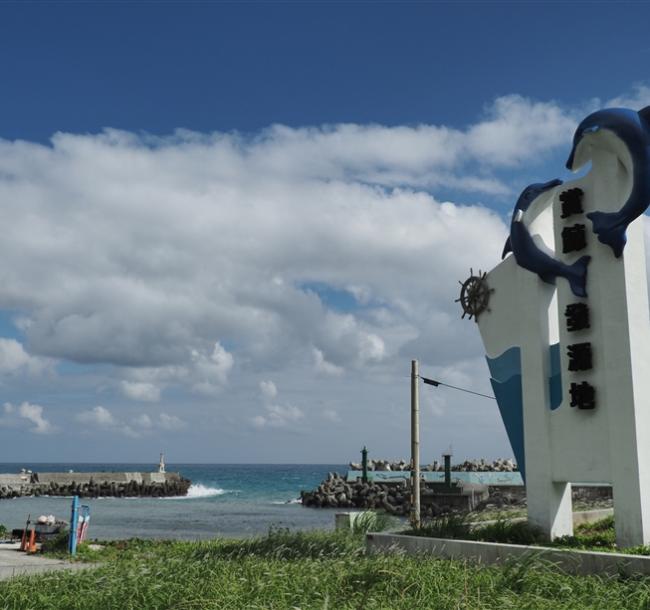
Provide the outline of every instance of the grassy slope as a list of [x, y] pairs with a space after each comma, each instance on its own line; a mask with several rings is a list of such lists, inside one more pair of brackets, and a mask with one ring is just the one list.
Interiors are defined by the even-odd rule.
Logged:
[[267, 537], [250, 541], [174, 542], [151, 542], [133, 541], [110, 546], [102, 552], [87, 554], [86, 558], [103, 561], [102, 565], [86, 572], [68, 573], [60, 572], [38, 577], [23, 577], [0, 583], [0, 608], [67, 609], [221, 609], [364, 609], [526, 609], [624, 608], [630, 610], [650, 607], [650, 579], [624, 580], [610, 578], [565, 576], [544, 565], [529, 563], [498, 568], [481, 568], [461, 562], [392, 556], [364, 557], [361, 536], [317, 533], [309, 534], [275, 532]]

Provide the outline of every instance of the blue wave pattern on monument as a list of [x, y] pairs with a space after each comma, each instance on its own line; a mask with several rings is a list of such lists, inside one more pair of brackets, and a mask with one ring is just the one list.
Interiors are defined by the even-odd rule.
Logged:
[[585, 118], [578, 127], [574, 136], [572, 149], [566, 164], [567, 168], [573, 171], [580, 169], [589, 159], [584, 148], [588, 147], [590, 134], [603, 130], [607, 130], [613, 133], [627, 148], [632, 161], [633, 183], [631, 193], [623, 206], [616, 212], [594, 212], [587, 214], [593, 225], [593, 230], [600, 242], [611, 247], [615, 256], [619, 258], [622, 254], [626, 243], [626, 229], [630, 223], [644, 213], [650, 203], [650, 106], [637, 112], [629, 109], [616, 108], [597, 111]]
[[525, 469], [522, 380], [521, 373], [521, 349], [516, 346], [510, 348], [495, 358], [486, 357], [491, 377], [491, 383], [503, 422], [517, 463], [525, 482]]
[[563, 277], [568, 280], [572, 291], [577, 297], [587, 297], [586, 288], [587, 267], [590, 260], [590, 256], [584, 256], [574, 263], [569, 265], [557, 260], [540, 249], [535, 243], [523, 221], [524, 214], [537, 197], [553, 188], [562, 184], [561, 180], [555, 179], [548, 182], [531, 184], [523, 190], [519, 197], [512, 215], [510, 234], [503, 251], [502, 258], [511, 250], [518, 265], [536, 274], [546, 283], [554, 284], [557, 277]]
[[[503, 422], [514, 454], [523, 477], [525, 477], [525, 464], [522, 385], [521, 364], [521, 349], [515, 346], [510, 348], [495, 358], [486, 357], [491, 377], [491, 383]], [[549, 347], [549, 409], [556, 410], [562, 404], [562, 384], [560, 360], [560, 346], [558, 342]]]
[[562, 386], [561, 365], [560, 344], [556, 343], [549, 347], [550, 370], [549, 385], [549, 408], [553, 410], [557, 409], [562, 404]]

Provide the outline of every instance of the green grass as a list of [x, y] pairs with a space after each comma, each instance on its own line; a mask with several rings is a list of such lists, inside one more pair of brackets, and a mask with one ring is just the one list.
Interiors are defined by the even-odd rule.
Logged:
[[375, 532], [384, 531], [395, 526], [397, 521], [393, 516], [385, 512], [368, 510], [360, 513], [354, 520], [352, 524], [352, 531], [354, 535], [361, 535], [373, 531]]
[[83, 572], [60, 572], [34, 577], [22, 577], [0, 583], [0, 607], [4, 609], [129, 610], [151, 609], [200, 610], [208, 609], [393, 610], [434, 609], [438, 610], [537, 609], [544, 610], [617, 609], [633, 610], [650, 608], [650, 579], [633, 579], [568, 576], [537, 560], [513, 563], [500, 567], [481, 567], [465, 562], [401, 556], [364, 556], [362, 535], [335, 533], [292, 533], [278, 529], [265, 537], [248, 540], [216, 540], [208, 542], [156, 542], [137, 540], [108, 544], [100, 551], [83, 550], [84, 558], [102, 562], [98, 566]]
[[424, 523], [421, 528], [404, 532], [411, 535], [440, 538], [447, 538], [484, 541], [528, 545], [543, 543], [544, 539], [543, 533], [538, 529], [531, 526], [525, 521], [513, 521], [500, 517], [492, 523], [478, 523], [470, 521], [472, 515], [464, 513], [451, 513], [434, 518]]
[[483, 524], [469, 521], [471, 515], [463, 514], [447, 514], [424, 523], [420, 530], [407, 530], [404, 534], [429, 537], [472, 540], [527, 545], [537, 545], [584, 550], [615, 552], [620, 552], [629, 554], [650, 555], [650, 546], [642, 546], [620, 549], [616, 546], [614, 523], [614, 517], [610, 516], [593, 523], [581, 524], [575, 528], [574, 535], [557, 538], [552, 542], [548, 542], [542, 532], [525, 521], [512, 521], [501, 516], [492, 523]]

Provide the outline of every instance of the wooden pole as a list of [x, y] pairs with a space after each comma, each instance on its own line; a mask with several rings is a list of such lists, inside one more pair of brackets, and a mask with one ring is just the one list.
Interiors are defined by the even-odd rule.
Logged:
[[419, 448], [419, 410], [418, 391], [419, 373], [417, 360], [412, 360], [411, 383], [411, 497], [411, 523], [413, 528], [419, 528], [421, 523], [420, 516], [420, 471]]

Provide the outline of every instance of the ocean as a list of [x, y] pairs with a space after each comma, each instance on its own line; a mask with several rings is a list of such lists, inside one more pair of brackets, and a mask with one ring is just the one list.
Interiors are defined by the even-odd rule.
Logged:
[[[92, 539], [120, 539], [132, 537], [149, 538], [202, 539], [217, 537], [239, 537], [266, 534], [270, 528], [288, 528], [292, 530], [333, 529], [336, 509], [312, 509], [303, 507], [298, 501], [300, 490], [311, 490], [317, 487], [330, 471], [346, 472], [346, 465], [198, 464], [166, 464], [167, 472], [178, 472], [192, 481], [188, 496], [176, 498], [83, 498], [80, 503], [90, 506], [91, 516], [88, 536]], [[71, 498], [51, 497], [0, 499], [0, 523], [9, 529], [23, 527], [29, 513], [33, 519], [43, 514], [51, 514], [69, 521]], [[39, 472], [153, 471], [153, 464], [116, 463], [106, 464], [76, 463], [0, 463], [0, 473], [15, 473], [24, 468]]]

